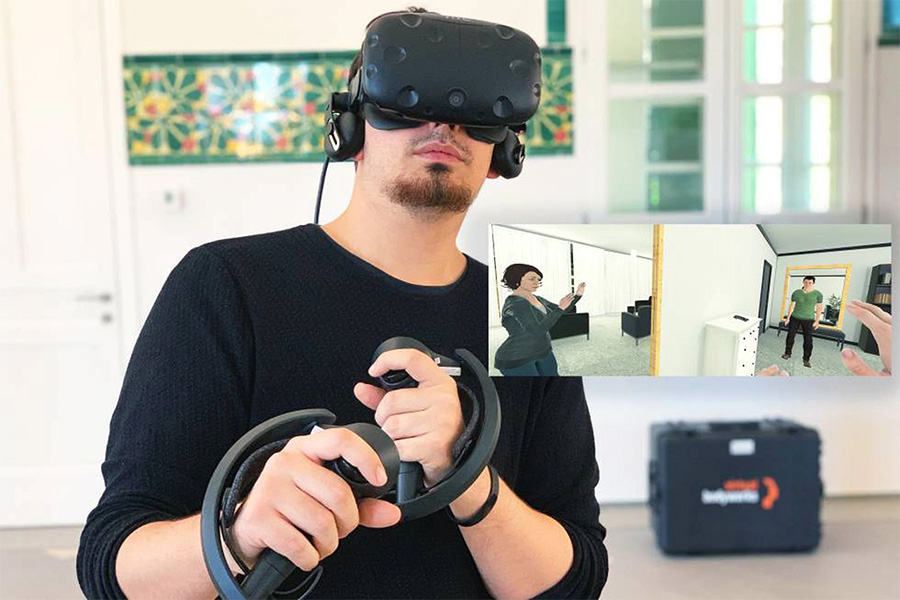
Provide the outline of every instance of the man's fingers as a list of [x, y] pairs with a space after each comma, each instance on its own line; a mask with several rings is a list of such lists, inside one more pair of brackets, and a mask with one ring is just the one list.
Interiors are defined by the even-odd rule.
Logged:
[[879, 373], [864, 363], [860, 357], [854, 352], [848, 349], [844, 349], [841, 353], [841, 357], [845, 367], [855, 375], [860, 376], [878, 376]]
[[387, 476], [383, 466], [375, 450], [350, 430], [342, 428], [331, 428], [310, 435], [293, 438], [289, 444], [295, 443], [306, 456], [320, 463], [324, 461], [343, 457], [360, 471], [367, 481], [376, 485], [383, 485], [387, 480]]
[[401, 512], [398, 506], [379, 499], [365, 498], [360, 501], [359, 505], [360, 525], [371, 528], [382, 528], [389, 527], [396, 524], [401, 519]]
[[408, 438], [417, 437], [428, 433], [432, 427], [427, 418], [423, 418], [421, 411], [414, 413], [408, 413], [394, 414], [389, 416], [381, 423], [381, 427], [392, 439], [396, 441]]
[[277, 553], [287, 558], [296, 566], [305, 571], [310, 571], [318, 564], [320, 557], [318, 552], [308, 538], [285, 519], [278, 519], [271, 523], [267, 536], [263, 539], [263, 543]]
[[319, 559], [329, 556], [337, 549], [339, 541], [339, 534], [335, 515], [301, 489], [294, 489], [278, 495], [279, 499], [276, 505], [276, 510], [294, 526], [310, 538], [316, 550]]
[[421, 351], [414, 349], [396, 349], [383, 352], [370, 367], [368, 372], [370, 376], [377, 377], [391, 370], [405, 370], [410, 376], [421, 384], [425, 384], [441, 377], [448, 377], [433, 360]]
[[381, 427], [390, 415], [419, 412], [428, 408], [433, 403], [417, 388], [405, 388], [392, 391], [386, 394], [377, 407], [374, 417], [377, 424]]
[[890, 325], [892, 324], [892, 316], [881, 308], [875, 305], [857, 300], [852, 300], [848, 306], [848, 310], [853, 307], [860, 307], [872, 313], [880, 320]]
[[377, 410], [386, 393], [382, 388], [369, 384], [360, 382], [355, 385], [353, 392], [357, 399], [364, 405], [373, 410]]
[[311, 461], [305, 461], [291, 473], [295, 485], [333, 514], [336, 522], [338, 537], [343, 539], [359, 525], [359, 517], [357, 503], [352, 491], [340, 476], [328, 469]]

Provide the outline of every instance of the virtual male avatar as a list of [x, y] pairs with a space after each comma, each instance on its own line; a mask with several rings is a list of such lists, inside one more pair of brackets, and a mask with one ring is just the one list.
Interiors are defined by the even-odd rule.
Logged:
[[791, 357], [795, 337], [798, 327], [802, 330], [804, 339], [803, 348], [803, 366], [811, 367], [810, 361], [813, 347], [813, 330], [818, 329], [823, 309], [823, 297], [822, 293], [814, 289], [815, 277], [810, 275], [803, 278], [802, 288], [792, 292], [790, 305], [784, 323], [788, 325], [788, 331], [783, 359], [787, 359]]

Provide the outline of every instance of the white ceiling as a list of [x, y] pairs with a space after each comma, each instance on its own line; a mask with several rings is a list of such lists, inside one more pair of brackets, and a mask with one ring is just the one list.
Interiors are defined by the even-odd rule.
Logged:
[[640, 256], [652, 258], [653, 225], [632, 225], [564, 224], [511, 224], [505, 226], [550, 236], [574, 242], [578, 242], [628, 254], [634, 249]]
[[843, 225], [768, 225], [761, 225], [777, 254], [800, 252], [876, 244], [891, 243], [891, 228], [890, 224], [880, 225], [861, 225], [857, 224]]

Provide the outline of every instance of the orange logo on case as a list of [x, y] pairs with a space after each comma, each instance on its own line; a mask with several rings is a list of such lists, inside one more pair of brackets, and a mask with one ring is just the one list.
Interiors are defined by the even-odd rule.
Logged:
[[780, 495], [779, 487], [773, 477], [762, 477], [762, 484], [766, 487], [767, 491], [766, 495], [761, 499], [761, 505], [764, 510], [768, 510], [772, 509], [775, 502], [779, 499]]

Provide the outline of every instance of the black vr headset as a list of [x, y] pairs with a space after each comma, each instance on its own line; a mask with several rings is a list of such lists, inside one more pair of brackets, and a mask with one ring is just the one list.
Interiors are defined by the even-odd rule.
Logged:
[[330, 159], [344, 161], [356, 155], [364, 144], [364, 120], [376, 129], [387, 130], [416, 127], [427, 121], [462, 125], [471, 138], [494, 145], [491, 168], [504, 178], [514, 178], [521, 172], [525, 149], [517, 135], [525, 131], [525, 123], [538, 109], [541, 89], [541, 53], [534, 40], [523, 32], [507, 26], [431, 13], [397, 12], [378, 17], [369, 24], [361, 51], [361, 64], [346, 93], [333, 93], [326, 117], [325, 152]]

